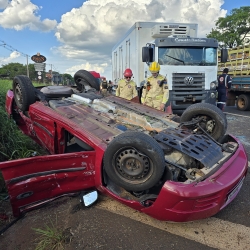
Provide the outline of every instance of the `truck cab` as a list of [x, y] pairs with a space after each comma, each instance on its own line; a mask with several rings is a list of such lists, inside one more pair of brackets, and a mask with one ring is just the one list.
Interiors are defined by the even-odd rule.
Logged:
[[183, 35], [179, 36], [175, 35], [164, 38], [156, 38], [153, 43], [148, 43], [147, 46], [142, 48], [142, 61], [145, 62], [144, 67], [145, 79], [151, 75], [148, 69], [149, 64], [154, 61], [158, 61], [161, 66], [160, 74], [166, 77], [170, 92], [170, 96], [168, 106], [171, 102], [172, 109], [174, 113], [181, 113], [190, 105], [196, 103], [207, 103], [216, 104], [216, 92], [217, 70], [218, 65], [217, 56], [218, 43], [217, 40], [210, 38], [195, 38]]

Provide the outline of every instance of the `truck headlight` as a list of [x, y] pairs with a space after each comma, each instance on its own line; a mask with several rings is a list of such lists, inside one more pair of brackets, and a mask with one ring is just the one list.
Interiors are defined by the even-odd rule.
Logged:
[[216, 96], [214, 92], [212, 92], [210, 96], [211, 98], [215, 98]]
[[213, 80], [210, 84], [210, 89], [216, 89], [216, 88], [218, 84], [216, 79], [214, 82]]

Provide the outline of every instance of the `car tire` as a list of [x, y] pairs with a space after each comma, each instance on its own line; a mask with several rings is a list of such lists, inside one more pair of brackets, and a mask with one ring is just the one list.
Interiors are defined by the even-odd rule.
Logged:
[[23, 111], [28, 111], [29, 107], [31, 104], [35, 103], [36, 99], [35, 93], [35, 89], [30, 79], [26, 76], [22, 75], [17, 75], [19, 76], [15, 76], [13, 80], [13, 89], [15, 102], [18, 108]]
[[81, 84], [81, 82], [84, 83], [86, 83], [91, 87], [97, 90], [98, 92], [100, 89], [100, 85], [99, 80], [94, 77], [91, 73], [85, 70], [78, 70], [74, 75], [74, 80], [77, 85]]
[[237, 98], [236, 105], [238, 110], [243, 111], [250, 110], [250, 95], [242, 94]]
[[108, 146], [104, 154], [104, 168], [109, 178], [117, 185], [129, 191], [143, 191], [152, 188], [162, 178], [165, 167], [165, 160], [163, 151], [158, 143], [150, 136], [140, 132], [127, 131], [114, 138]]
[[190, 106], [185, 110], [181, 116], [180, 121], [181, 123], [190, 121], [194, 118], [203, 117], [205, 118], [205, 121], [201, 122], [201, 124], [200, 124], [204, 130], [216, 140], [220, 140], [224, 135], [226, 133], [227, 127], [227, 120], [225, 114], [220, 109], [213, 105], [208, 103], [198, 103]]

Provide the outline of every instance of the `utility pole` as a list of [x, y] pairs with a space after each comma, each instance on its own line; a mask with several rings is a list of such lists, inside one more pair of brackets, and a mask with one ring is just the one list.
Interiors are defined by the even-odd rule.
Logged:
[[53, 75], [52, 66], [54, 65], [50, 64], [46, 64], [51, 66], [49, 67], [51, 68], [50, 71], [51, 81], [51, 85], [53, 85]]
[[29, 73], [28, 60], [28, 55], [26, 55], [27, 63], [27, 77], [29, 77]]
[[53, 78], [52, 67], [52, 63], [51, 65], [51, 85], [53, 85]]

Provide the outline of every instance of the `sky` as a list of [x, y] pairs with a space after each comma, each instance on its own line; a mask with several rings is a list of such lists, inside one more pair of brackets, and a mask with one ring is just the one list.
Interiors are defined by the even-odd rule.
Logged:
[[248, 0], [171, 0], [90, 0], [86, 1], [80, 0], [0, 0], [0, 66], [13, 62], [17, 62], [25, 65], [28, 58], [28, 63], [35, 63], [31, 60], [31, 56], [39, 53], [46, 57], [46, 71], [51, 69], [62, 74], [67, 73], [73, 76], [75, 72], [82, 69], [96, 71], [110, 80], [112, 75], [111, 55], [113, 46], [118, 42], [126, 32], [135, 22], [142, 21], [146, 21], [186, 23], [198, 23], [198, 36], [205, 37], [212, 29], [215, 25], [216, 20], [220, 17], [224, 17], [231, 12], [232, 9], [250, 5]]

